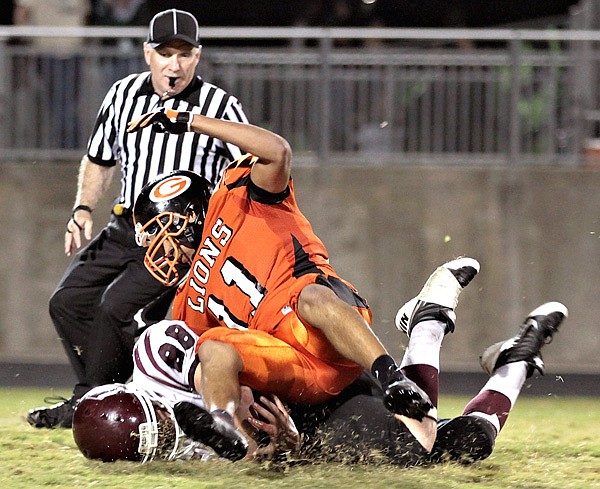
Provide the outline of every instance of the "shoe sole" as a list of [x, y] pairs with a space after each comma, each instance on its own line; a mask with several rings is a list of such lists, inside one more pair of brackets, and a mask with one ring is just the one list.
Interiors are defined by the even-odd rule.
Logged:
[[[462, 288], [465, 288], [480, 271], [480, 263], [475, 259], [468, 257], [462, 257], [446, 263], [441, 267], [448, 269], [459, 283]], [[474, 273], [468, 270], [470, 268], [474, 269]]]
[[[397, 328], [401, 331], [410, 336], [410, 325], [411, 319], [414, 315], [416, 306], [418, 308], [419, 301], [437, 305], [454, 310], [457, 305], [459, 296], [462, 291], [480, 271], [480, 265], [478, 261], [469, 257], [461, 257], [446, 263], [435, 270], [430, 276], [420, 292], [416, 297], [412, 299], [399, 309], [395, 317], [394, 322]], [[449, 287], [455, 287], [454, 280], [458, 283], [459, 288], [454, 296], [449, 299], [447, 289]], [[452, 285], [444, 285], [449, 281]], [[453, 326], [449, 331], [453, 331]]]
[[566, 306], [559, 302], [549, 302], [543, 304], [529, 313], [528, 318], [532, 317], [541, 316], [545, 316], [549, 315], [553, 313], [561, 313], [566, 319], [568, 316], [568, 310]]
[[56, 422], [51, 422], [47, 420], [40, 418], [40, 413], [36, 411], [32, 413], [31, 412], [26, 415], [25, 418], [29, 425], [35, 428], [40, 429], [54, 429], [59, 428], [72, 429], [72, 422], [73, 412], [70, 419], [56, 418]]
[[459, 416], [445, 422], [441, 422], [438, 427], [436, 440], [430, 455], [430, 462], [435, 463], [451, 461], [467, 464], [487, 458], [493, 451], [496, 435], [493, 425], [488, 421], [482, 418], [474, 416]]

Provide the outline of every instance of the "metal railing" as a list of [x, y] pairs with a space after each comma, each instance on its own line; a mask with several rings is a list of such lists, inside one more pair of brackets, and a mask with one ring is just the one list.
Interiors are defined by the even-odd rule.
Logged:
[[[600, 32], [588, 30], [541, 31], [535, 30], [296, 28], [204, 28], [202, 34], [204, 47], [200, 65], [202, 76], [238, 96], [252, 122], [269, 128], [290, 139], [298, 161], [312, 163], [380, 164], [384, 163], [510, 165], [539, 164], [580, 165], [587, 140], [597, 137], [600, 103], [596, 93]], [[111, 83], [123, 75], [147, 69], [142, 56], [141, 43], [146, 30], [138, 28], [66, 28], [59, 31], [50, 28], [0, 27], [0, 160], [80, 158], [102, 99]], [[67, 52], [46, 52], [30, 42], [37, 37], [84, 38], [84, 42]]]

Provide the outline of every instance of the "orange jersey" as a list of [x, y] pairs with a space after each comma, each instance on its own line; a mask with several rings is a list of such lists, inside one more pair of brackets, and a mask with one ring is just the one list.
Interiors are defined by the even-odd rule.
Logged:
[[314, 280], [315, 274], [330, 277], [349, 286], [338, 277], [329, 263], [326, 249], [297, 205], [291, 180], [285, 192], [275, 195], [256, 187], [250, 180], [251, 161], [248, 154], [226, 170], [220, 185], [211, 198], [204, 226], [202, 239], [185, 283], [180, 286], [173, 307], [173, 318], [184, 322], [199, 335], [213, 327], [222, 326], [237, 329], [254, 329], [272, 333], [284, 316], [294, 309], [293, 295], [299, 293], [298, 286]]

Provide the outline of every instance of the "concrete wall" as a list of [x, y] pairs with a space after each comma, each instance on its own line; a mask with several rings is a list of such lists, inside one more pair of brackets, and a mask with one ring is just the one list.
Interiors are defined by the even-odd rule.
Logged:
[[[333, 168], [295, 168], [294, 177], [299, 203], [330, 251], [331, 261], [341, 274], [355, 284], [373, 307], [377, 331], [390, 350], [398, 356], [407, 340], [392, 326], [397, 307], [418, 293], [425, 280], [438, 264], [459, 255], [470, 255], [481, 261], [482, 271], [460, 298], [457, 332], [445, 340], [442, 352], [442, 368], [453, 371], [476, 371], [478, 356], [486, 345], [514, 334], [525, 314], [543, 302], [556, 299], [568, 305], [571, 315], [553, 344], [545, 348], [544, 358], [551, 373], [600, 373], [600, 222], [600, 172], [592, 170], [525, 168], [520, 170], [464, 168], [408, 167]], [[0, 222], [4, 252], [0, 254], [1, 280], [0, 303], [0, 362], [68, 363], [47, 313], [47, 300], [70, 260], [63, 253], [63, 232], [73, 203], [78, 163], [30, 163], [0, 164]], [[97, 231], [107, 220], [109, 203], [118, 186], [115, 181], [114, 190], [95, 214]]]

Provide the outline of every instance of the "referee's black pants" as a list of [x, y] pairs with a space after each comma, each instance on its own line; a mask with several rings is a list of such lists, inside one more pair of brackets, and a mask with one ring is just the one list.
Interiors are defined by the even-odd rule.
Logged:
[[72, 395], [77, 399], [94, 386], [116, 382], [127, 382], [133, 371], [132, 351], [138, 325], [133, 316], [144, 312], [147, 323], [155, 322], [165, 317], [176, 291], [176, 286], [168, 288], [159, 283], [146, 269], [143, 262], [145, 249], [136, 245], [132, 218], [130, 214], [123, 216], [112, 216], [108, 225], [84, 248], [75, 256], [49, 301], [49, 312], [78, 380]]

